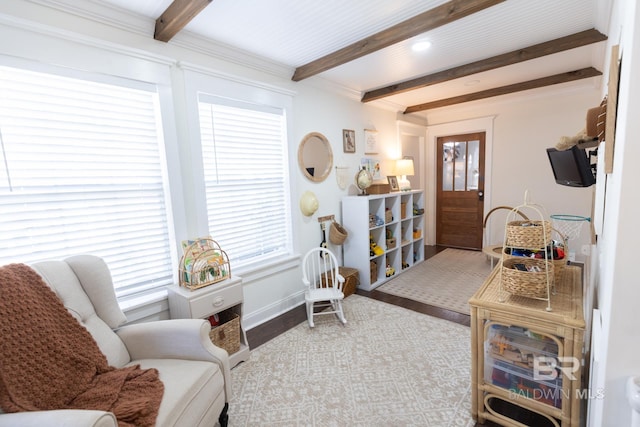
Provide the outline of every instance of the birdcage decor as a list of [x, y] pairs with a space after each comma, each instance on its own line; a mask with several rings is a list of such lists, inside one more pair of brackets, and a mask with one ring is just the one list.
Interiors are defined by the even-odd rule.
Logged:
[[179, 284], [191, 290], [197, 289], [231, 278], [231, 268], [227, 254], [223, 251], [218, 243], [209, 237], [192, 240], [183, 241], [182, 245], [184, 250], [180, 263], [179, 280]]

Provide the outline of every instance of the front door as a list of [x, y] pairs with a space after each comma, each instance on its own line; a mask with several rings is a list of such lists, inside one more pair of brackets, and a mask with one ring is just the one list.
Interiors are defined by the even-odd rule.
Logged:
[[436, 245], [482, 250], [484, 181], [485, 141], [485, 132], [475, 133], [442, 137], [437, 138], [437, 189], [436, 212]]

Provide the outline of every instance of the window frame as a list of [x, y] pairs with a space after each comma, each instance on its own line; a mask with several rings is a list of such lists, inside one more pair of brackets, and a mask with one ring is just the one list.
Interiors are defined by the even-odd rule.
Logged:
[[[158, 102], [156, 112], [159, 130], [159, 145], [158, 150], [162, 179], [164, 201], [166, 208], [168, 242], [169, 246], [168, 255], [171, 263], [172, 283], [177, 283], [177, 270], [178, 262], [176, 237], [177, 231], [184, 228], [186, 214], [176, 207], [182, 207], [182, 202], [177, 196], [180, 192], [172, 191], [172, 188], [182, 188], [182, 183], [177, 155], [177, 144], [174, 108], [174, 101], [169, 78], [169, 67], [161, 63], [149, 63], [148, 77], [154, 76], [156, 78], [140, 80], [125, 72], [109, 74], [59, 65], [49, 64], [0, 54], [0, 65], [27, 71], [50, 74], [63, 77], [138, 89], [149, 90], [156, 93]], [[118, 298], [118, 302], [123, 309], [137, 305], [144, 299], [155, 299], [165, 297], [167, 285], [127, 287]], [[128, 68], [125, 64], [130, 57], [117, 55], [118, 59], [115, 63], [123, 65], [123, 71]]]
[[[190, 229], [191, 235], [185, 238], [201, 237], [209, 234], [205, 190], [198, 106], [199, 94], [203, 93], [215, 97], [228, 99], [250, 104], [258, 104], [283, 109], [286, 121], [286, 141], [288, 185], [288, 195], [295, 194], [295, 179], [291, 178], [294, 167], [291, 154], [292, 116], [294, 92], [289, 90], [215, 72], [190, 64], [180, 63], [179, 68], [184, 79], [186, 121], [190, 137], [188, 145], [189, 152], [183, 147], [183, 161], [189, 162], [189, 170], [185, 172], [183, 167], [183, 177], [194, 189], [185, 201], [188, 211], [194, 214]], [[274, 274], [294, 267], [299, 257], [296, 253], [297, 247], [295, 240], [298, 231], [294, 219], [293, 202], [289, 196], [288, 207], [290, 213], [288, 253], [284, 255], [275, 255], [237, 268], [233, 266], [233, 273], [241, 275], [246, 283], [268, 274]]]

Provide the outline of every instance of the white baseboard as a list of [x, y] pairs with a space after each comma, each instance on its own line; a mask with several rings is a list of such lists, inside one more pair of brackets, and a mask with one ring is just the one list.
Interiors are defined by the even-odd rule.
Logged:
[[283, 300], [277, 301], [254, 312], [250, 313], [243, 313], [243, 326], [245, 330], [249, 330], [303, 304], [304, 304], [304, 290], [289, 296]]

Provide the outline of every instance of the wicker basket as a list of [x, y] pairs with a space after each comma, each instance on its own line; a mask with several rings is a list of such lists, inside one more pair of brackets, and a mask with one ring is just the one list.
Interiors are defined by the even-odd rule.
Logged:
[[377, 281], [378, 279], [377, 263], [374, 261], [370, 261], [370, 282], [373, 283]]
[[[350, 295], [354, 294], [359, 283], [359, 274], [358, 270], [354, 268], [344, 267], [339, 267], [339, 274], [342, 275], [345, 280], [342, 290], [345, 298]], [[326, 283], [328, 280], [331, 284], [332, 277], [325, 275], [321, 275], [321, 287], [327, 287]]]
[[[558, 283], [561, 278], [563, 272], [567, 262], [567, 257], [565, 254], [565, 258], [560, 259], [547, 260], [553, 264], [553, 274], [554, 275], [550, 276], [552, 283]], [[536, 259], [540, 261], [544, 261], [544, 259], [523, 257], [519, 256], [514, 256], [507, 253], [503, 251], [504, 260], [509, 259], [514, 259], [518, 260], [529, 259]]]
[[506, 229], [506, 236], [507, 246], [526, 248], [543, 248], [551, 242], [551, 224], [547, 221], [519, 220], [508, 222]]
[[227, 310], [220, 313], [219, 312], [220, 324], [211, 328], [209, 336], [213, 344], [226, 350], [229, 355], [237, 352], [240, 348], [240, 318], [238, 314], [229, 310]]
[[329, 238], [330, 242], [336, 245], [342, 245], [348, 236], [348, 232], [341, 225], [334, 221], [333, 221], [330, 227]]
[[[516, 257], [503, 260], [502, 267], [502, 285], [503, 289], [512, 294], [532, 298], [548, 298], [548, 287], [551, 283], [547, 283], [547, 273], [546, 269], [548, 269], [550, 282], [553, 278], [554, 266], [552, 262], [541, 259]], [[524, 264], [526, 267], [535, 266], [540, 268], [540, 272], [522, 271], [513, 268], [516, 263]]]
[[385, 211], [385, 223], [389, 223], [393, 221], [393, 214], [390, 208]]
[[[547, 260], [552, 262], [554, 267], [554, 272], [552, 278], [554, 283], [558, 283], [562, 275], [564, 269], [567, 263], [568, 255], [566, 251], [567, 246], [565, 237], [557, 230], [554, 228], [551, 229], [559, 235], [562, 240], [563, 244], [563, 248], [565, 251], [565, 256], [560, 259]], [[518, 259], [529, 259], [525, 257], [510, 255], [505, 248], [502, 249], [504, 259], [509, 259], [513, 258]], [[540, 250], [545, 250], [541, 248]]]

